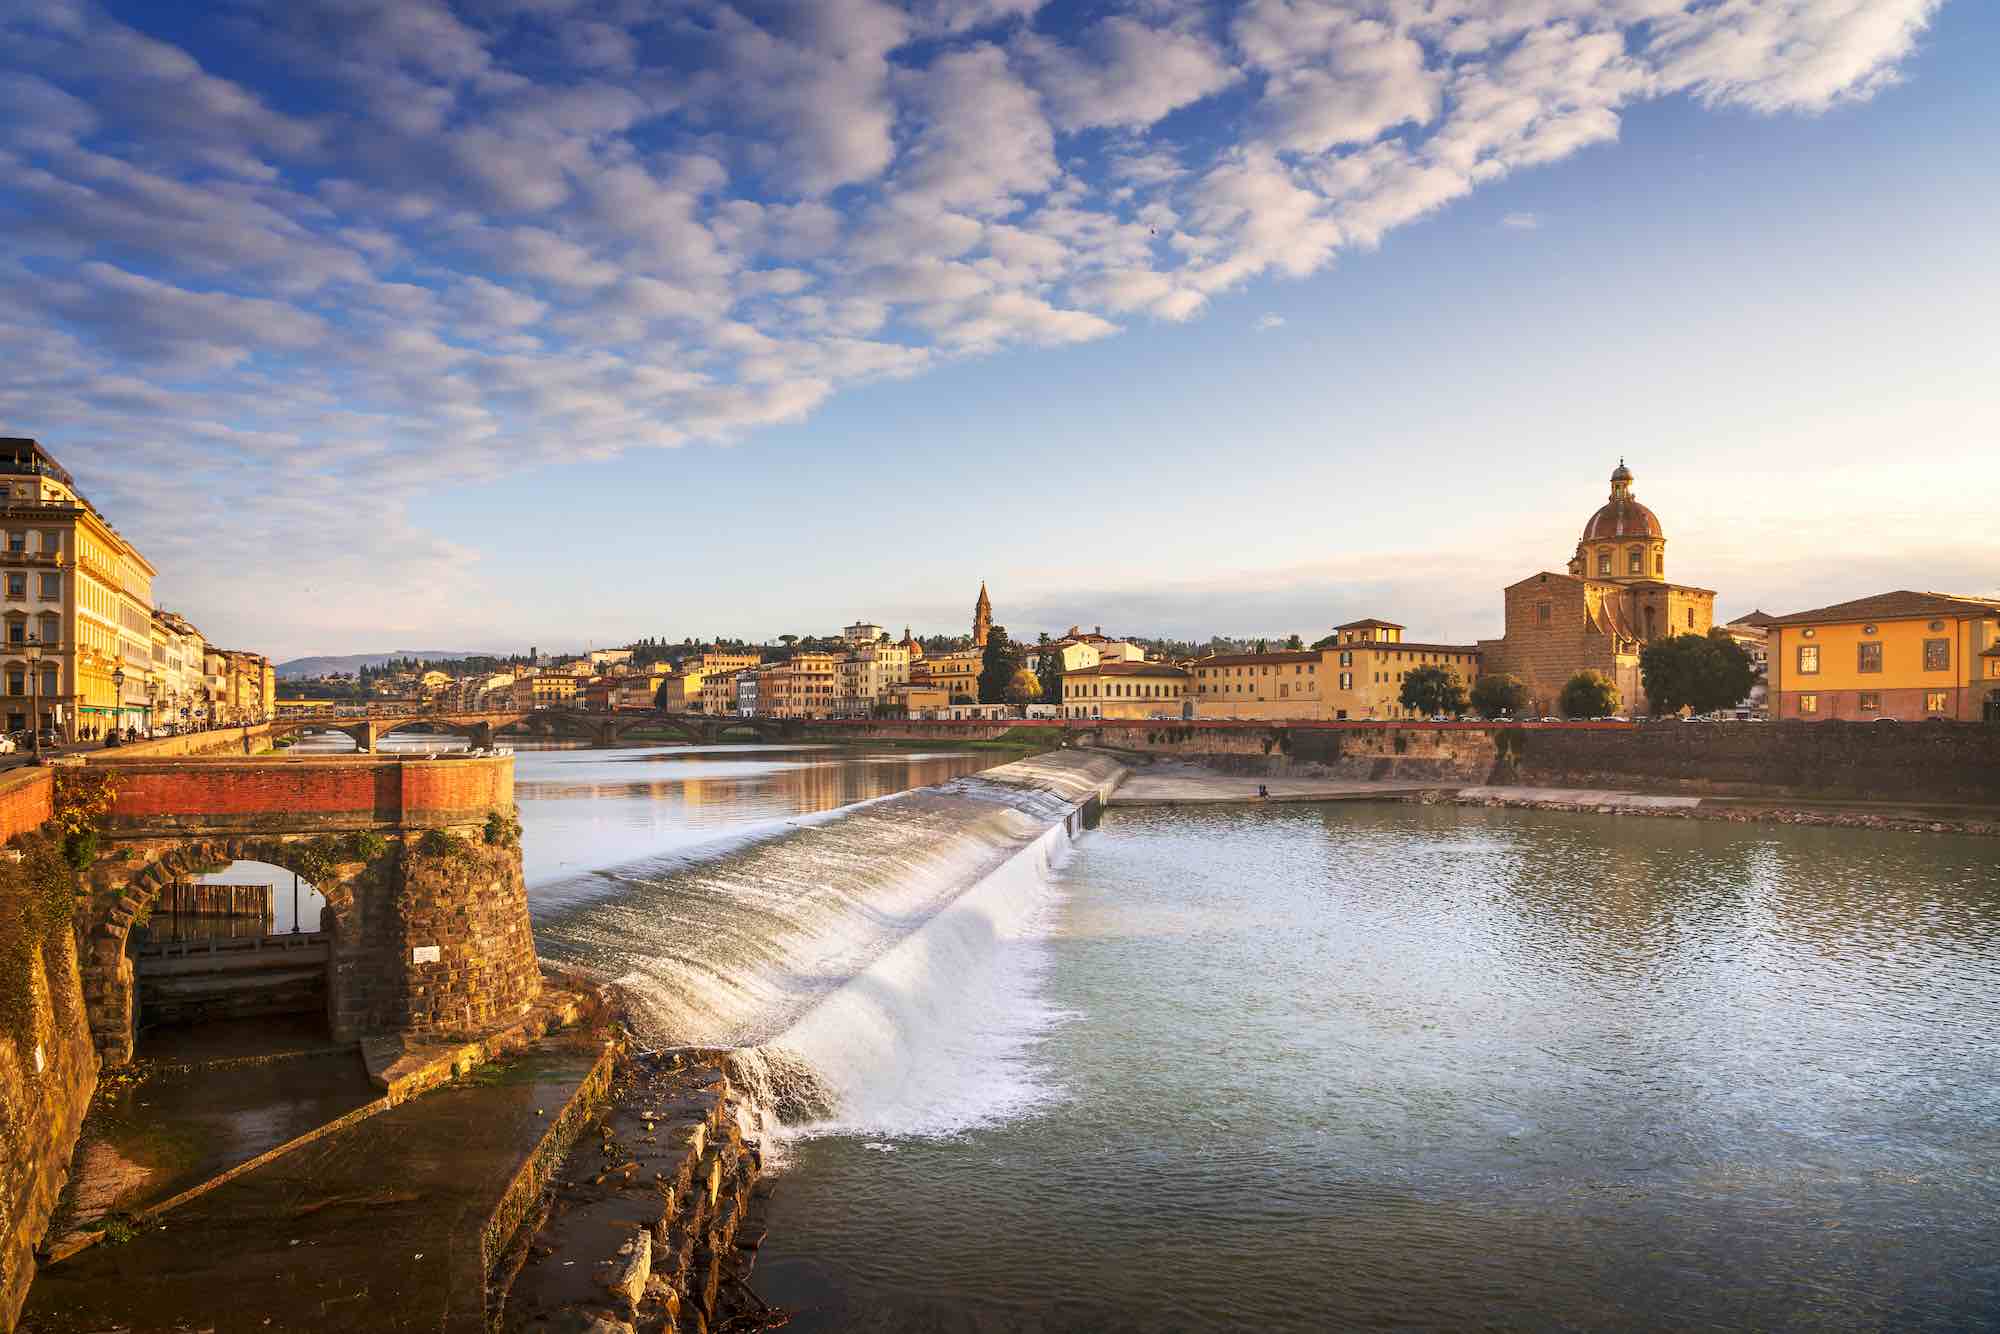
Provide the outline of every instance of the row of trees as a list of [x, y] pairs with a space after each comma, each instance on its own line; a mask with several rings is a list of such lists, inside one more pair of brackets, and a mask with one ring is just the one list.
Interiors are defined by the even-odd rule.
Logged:
[[[1688, 710], [1701, 714], [1733, 707], [1749, 695], [1757, 679], [1754, 661], [1741, 645], [1718, 628], [1705, 635], [1675, 635], [1652, 642], [1640, 654], [1641, 685], [1656, 717]], [[1422, 715], [1458, 716], [1469, 709], [1487, 718], [1518, 715], [1528, 704], [1527, 688], [1517, 676], [1501, 673], [1480, 677], [1468, 694], [1444, 668], [1429, 666], [1413, 669], [1404, 679], [1399, 698], [1402, 707]], [[1592, 718], [1615, 714], [1622, 703], [1616, 683], [1593, 670], [1573, 675], [1560, 693], [1559, 706], [1565, 718]]]

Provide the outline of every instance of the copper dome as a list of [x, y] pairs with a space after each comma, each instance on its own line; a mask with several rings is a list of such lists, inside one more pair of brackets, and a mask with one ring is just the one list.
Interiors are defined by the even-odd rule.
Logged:
[[1581, 540], [1585, 543], [1633, 538], [1664, 539], [1661, 523], [1648, 507], [1627, 496], [1610, 501], [1597, 510], [1585, 527]]

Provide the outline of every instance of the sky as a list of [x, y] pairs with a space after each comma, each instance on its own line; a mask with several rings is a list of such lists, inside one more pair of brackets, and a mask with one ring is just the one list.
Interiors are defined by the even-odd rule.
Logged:
[[827, 633], [852, 620], [962, 632], [981, 580], [1017, 638], [1074, 625], [1173, 637], [1305, 635], [1371, 614], [1447, 643], [1499, 634], [1503, 585], [1566, 562], [1621, 457], [1667, 531], [1669, 578], [1718, 590], [1718, 613], [1784, 612], [1900, 587], [2000, 593], [2000, 244], [1998, 7], [1969, 0], [1135, 0], [733, 0], [0, 1], [0, 434], [37, 436], [160, 570], [154, 594], [220, 642], [274, 654], [608, 646], [635, 639]]

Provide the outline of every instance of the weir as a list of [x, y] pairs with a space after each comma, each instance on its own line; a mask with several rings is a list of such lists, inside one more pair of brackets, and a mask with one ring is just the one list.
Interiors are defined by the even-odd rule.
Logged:
[[[735, 1074], [752, 1096], [788, 1123], [835, 1120], [864, 1110], [871, 1122], [924, 1126], [981, 1114], [964, 1096], [1010, 1096], [998, 1071], [1012, 1039], [1004, 1032], [967, 1035], [1002, 1015], [1012, 1025], [1037, 1022], [1031, 1009], [1002, 1002], [1026, 994], [1020, 971], [1034, 963], [1013, 945], [1029, 940], [1054, 896], [1047, 877], [1075, 832], [1126, 775], [1123, 765], [1102, 754], [1062, 751], [1010, 763], [938, 786], [865, 803], [824, 822], [804, 822], [719, 857], [696, 861], [669, 859], [551, 888], [573, 904], [537, 922], [543, 956], [578, 963], [619, 985], [644, 1040], [662, 1046], [733, 1047]], [[951, 1065], [990, 1065], [980, 1077]]]

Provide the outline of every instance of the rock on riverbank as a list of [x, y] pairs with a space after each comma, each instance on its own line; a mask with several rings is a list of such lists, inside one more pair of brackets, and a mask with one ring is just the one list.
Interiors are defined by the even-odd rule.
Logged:
[[554, 1174], [555, 1185], [497, 1267], [490, 1307], [501, 1310], [501, 1329], [536, 1334], [582, 1331], [616, 1334], [775, 1328], [789, 1317], [759, 1300], [746, 1282], [764, 1232], [761, 1140], [755, 1114], [732, 1089], [719, 1051], [685, 1049], [630, 1053], [621, 1060], [606, 1106]]

